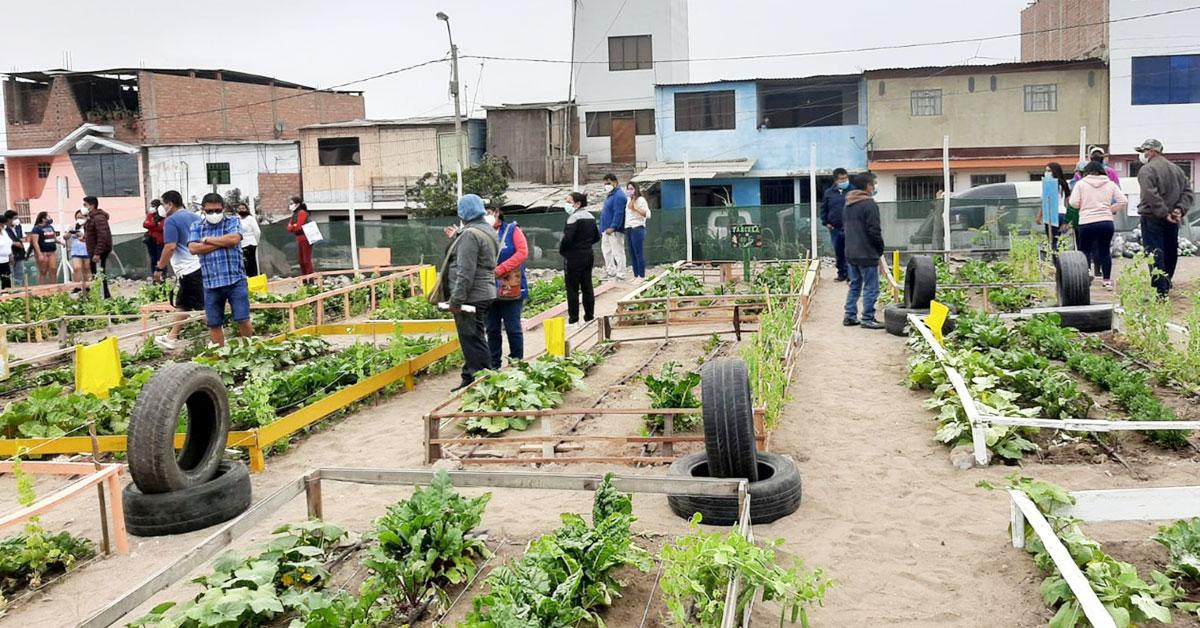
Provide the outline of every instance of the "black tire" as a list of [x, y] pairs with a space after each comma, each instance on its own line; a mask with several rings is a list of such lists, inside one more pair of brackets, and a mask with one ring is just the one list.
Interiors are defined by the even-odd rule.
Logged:
[[[751, 523], [756, 524], [770, 523], [795, 512], [800, 506], [802, 495], [802, 486], [799, 471], [792, 458], [767, 452], [758, 452], [757, 457], [758, 474], [761, 479], [749, 484]], [[701, 513], [703, 525], [730, 526], [738, 521], [739, 514], [736, 497], [685, 496], [668, 495], [668, 503], [673, 513], [688, 520], [696, 513]], [[668, 468], [668, 477], [709, 477], [708, 463], [703, 452], [680, 457]]]
[[1046, 308], [1033, 308], [1021, 310], [1020, 315], [1024, 317], [1029, 317], [1037, 314], [1056, 313], [1060, 315], [1060, 325], [1064, 327], [1070, 327], [1085, 333], [1092, 333], [1106, 331], [1112, 329], [1114, 313], [1114, 305], [1110, 303], [1083, 306]]
[[[890, 305], [884, 308], [884, 323], [887, 333], [898, 336], [906, 336], [908, 332], [908, 315], [913, 314], [923, 317], [929, 315], [930, 309], [918, 309], [904, 308], [894, 305]], [[943, 334], [953, 332], [956, 326], [955, 318], [952, 316], [947, 318], [943, 326]], [[954, 306], [949, 306], [952, 314], [956, 312]]]
[[[128, 431], [128, 460], [130, 473], [139, 490], [144, 494], [167, 493], [201, 485], [213, 478], [222, 459], [229, 428], [229, 408], [226, 388], [220, 376], [209, 367], [190, 362], [168, 364], [159, 368], [155, 375], [143, 386], [134, 405]], [[183, 446], [177, 454], [173, 446], [179, 414], [187, 406], [187, 430]]]
[[231, 519], [249, 508], [251, 501], [251, 485], [249, 473], [244, 462], [224, 461], [218, 467], [216, 477], [201, 485], [167, 493], [143, 494], [133, 482], [125, 487], [123, 493], [123, 508], [127, 531], [137, 536], [161, 536], [185, 533], [206, 528]]
[[1056, 288], [1059, 306], [1083, 306], [1090, 305], [1090, 287], [1091, 279], [1090, 266], [1084, 253], [1080, 251], [1064, 251], [1058, 255], [1056, 271]]
[[701, 393], [706, 455], [708, 464], [715, 478], [744, 478], [754, 481], [758, 479], [755, 458], [756, 447], [753, 408], [748, 369], [744, 361], [737, 359], [720, 359], [705, 363], [701, 370]]
[[936, 269], [932, 258], [928, 256], [913, 256], [908, 261], [905, 272], [904, 297], [903, 307], [913, 309], [928, 309], [936, 294]]

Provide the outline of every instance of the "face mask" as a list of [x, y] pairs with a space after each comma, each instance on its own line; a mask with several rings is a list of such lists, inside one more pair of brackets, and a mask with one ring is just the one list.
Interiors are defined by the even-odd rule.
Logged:
[[82, 226], [86, 221], [82, 218], [78, 218], [80, 219], [76, 219], [76, 225], [78, 226]]
[[492, 214], [485, 214], [484, 221], [491, 227], [495, 227], [497, 221], [496, 217]]
[[846, 181], [842, 181], [837, 183], [837, 187], [841, 190], [846, 190], [848, 189], [850, 184], [848, 180]]
[[1138, 160], [1141, 164], [1145, 165], [1151, 160], [1147, 152], [1143, 152], [1139, 154]]
[[87, 216], [89, 212], [89, 208], [85, 207], [82, 207], [79, 211], [85, 216]]
[[215, 225], [219, 224], [223, 221], [224, 217], [223, 213], [218, 212], [212, 213], [205, 214], [205, 220], [211, 225]]
[[608, 184], [604, 184], [604, 189], [606, 193], [611, 193], [614, 189], [612, 185]]
[[249, 216], [250, 215], [249, 211], [239, 211], [238, 214], [239, 216], [244, 218]]
[[289, 205], [289, 210], [291, 211], [295, 211], [298, 207], [298, 205], [294, 203], [290, 204]]
[[1051, 171], [1047, 170], [1044, 173], [1044, 178], [1049, 178], [1053, 177], [1053, 173]]
[[563, 207], [564, 211], [569, 214], [573, 213], [576, 209], [572, 203], [565, 203]]
[[167, 211], [165, 206], [159, 206], [157, 209], [157, 215], [160, 217], [164, 217], [167, 215]]

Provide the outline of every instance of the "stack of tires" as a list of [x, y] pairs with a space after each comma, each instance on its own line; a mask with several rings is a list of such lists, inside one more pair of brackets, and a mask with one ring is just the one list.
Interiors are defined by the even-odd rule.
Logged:
[[1052, 312], [1059, 314], [1062, 326], [1074, 328], [1082, 332], [1098, 332], [1112, 329], [1114, 307], [1113, 303], [1103, 303], [1091, 304], [1091, 270], [1084, 252], [1075, 250], [1059, 252], [1056, 261], [1056, 293], [1059, 307], [1047, 308], [1033, 308], [1021, 310], [1021, 315], [1026, 316]]
[[[128, 432], [128, 463], [133, 482], [123, 490], [123, 508], [128, 532], [138, 536], [159, 536], [185, 533], [205, 528], [228, 520], [245, 511], [251, 503], [251, 484], [246, 464], [222, 460], [230, 424], [227, 390], [220, 376], [210, 368], [196, 363], [172, 363], [160, 368], [141, 390], [135, 403]], [[183, 447], [177, 452], [174, 444], [178, 424], [186, 423]]]
[[[769, 523], [795, 512], [800, 506], [802, 487], [798, 469], [793, 459], [777, 454], [757, 451], [749, 375], [745, 362], [733, 359], [721, 359], [706, 363], [701, 370], [701, 389], [705, 446], [705, 451], [680, 457], [669, 468], [668, 475], [674, 477], [743, 478], [749, 480], [751, 522]], [[689, 519], [696, 513], [701, 514], [703, 524], [722, 526], [734, 525], [739, 517], [737, 497], [726, 497], [672, 495], [667, 498], [671, 509], [678, 516]]]
[[[925, 318], [930, 312], [930, 304], [935, 298], [937, 290], [937, 276], [933, 258], [928, 256], [912, 256], [906, 266], [903, 301], [902, 305], [889, 305], [884, 310], [884, 323], [886, 331], [892, 335], [903, 336], [907, 335], [908, 317], [911, 313]], [[943, 326], [944, 334], [953, 331], [955, 324], [953, 318], [947, 318]]]

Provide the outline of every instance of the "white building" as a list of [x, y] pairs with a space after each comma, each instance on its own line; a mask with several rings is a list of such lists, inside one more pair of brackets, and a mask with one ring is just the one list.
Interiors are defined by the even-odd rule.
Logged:
[[579, 153], [587, 158], [589, 164], [632, 164], [655, 160], [655, 130], [661, 118], [674, 112], [655, 112], [655, 83], [685, 83], [689, 81], [688, 0], [640, 0], [634, 3], [615, 0], [573, 0], [573, 94], [579, 110]]
[[1193, 7], [1196, 3], [1189, 0], [1111, 0], [1109, 4], [1110, 80], [1110, 149], [1118, 172], [1126, 176], [1136, 171], [1137, 156], [1132, 149], [1149, 137], [1163, 142], [1167, 156], [1181, 166], [1193, 180], [1200, 161], [1200, 11], [1189, 11], [1141, 19], [1128, 18]]
[[274, 141], [211, 141], [181, 144], [146, 146], [147, 164], [147, 188], [150, 198], [156, 198], [168, 190], [178, 190], [187, 203], [199, 203], [204, 194], [214, 192], [225, 195], [237, 188], [241, 197], [258, 213], [257, 205], [264, 202], [282, 207], [266, 207], [268, 211], [286, 210], [286, 194], [275, 194], [282, 198], [262, 199], [260, 187], [271, 187], [274, 193], [280, 181], [294, 182], [294, 190], [290, 193], [299, 193], [299, 141], [278, 140]]

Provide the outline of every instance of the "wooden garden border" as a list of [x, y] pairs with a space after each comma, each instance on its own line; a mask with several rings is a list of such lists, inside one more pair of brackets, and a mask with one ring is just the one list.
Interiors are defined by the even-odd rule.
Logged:
[[[223, 524], [204, 540], [171, 563], [81, 622], [80, 628], [101, 628], [114, 624], [162, 590], [176, 583], [269, 516], [275, 514], [293, 499], [305, 493], [309, 518], [323, 518], [322, 481], [391, 486], [429, 485], [436, 473], [431, 470], [394, 470], [359, 468], [317, 468], [288, 481], [268, 496], [234, 519]], [[737, 497], [744, 524], [737, 527], [746, 536], [750, 531], [748, 482], [742, 479], [690, 478], [628, 476], [615, 476], [614, 487], [623, 492], [680, 495]], [[453, 485], [459, 488], [488, 488], [595, 491], [603, 480], [603, 476], [522, 472], [457, 472], [448, 472]], [[722, 628], [733, 628], [736, 624], [728, 622], [733, 612], [728, 610]], [[729, 590], [736, 596], [736, 578]], [[734, 598], [726, 599], [726, 609], [730, 609]]]
[[[1084, 522], [1155, 521], [1191, 518], [1200, 516], [1200, 486], [1133, 489], [1098, 490], [1071, 492], [1076, 501], [1074, 505], [1056, 509], [1053, 515], [1072, 517]], [[1091, 625], [1100, 628], [1115, 628], [1116, 622], [1101, 603], [1084, 575], [1043, 514], [1025, 494], [1015, 489], [1010, 489], [1011, 527], [1011, 540], [1014, 548], [1025, 548], [1025, 522], [1029, 523], [1052, 558], [1056, 567], [1074, 594]]]
[[[112, 463], [100, 464], [85, 462], [22, 461], [20, 465], [22, 472], [35, 475], [48, 474], [73, 476], [77, 475], [82, 477], [39, 500], [12, 513], [0, 517], [0, 529], [7, 528], [49, 511], [90, 488], [103, 483], [108, 496], [108, 532], [114, 542], [117, 554], [124, 555], [129, 554], [129, 548], [122, 504], [122, 487], [118, 476], [125, 471], [125, 465]], [[15, 465], [12, 460], [0, 461], [0, 473], [12, 473]], [[102, 530], [107, 520], [102, 511], [100, 515]]]
[[[457, 338], [451, 338], [433, 349], [331, 394], [279, 418], [271, 424], [250, 430], [229, 432], [226, 447], [248, 449], [251, 471], [258, 472], [265, 468], [265, 449], [274, 443], [394, 383], [403, 382], [406, 390], [411, 390], [415, 384], [415, 374], [459, 349]], [[398, 326], [403, 334], [444, 333], [453, 331], [453, 321], [419, 321], [410, 323], [384, 323], [311, 326], [276, 338], [292, 335], [351, 335], [392, 333]], [[0, 456], [68, 454], [93, 451], [93, 439], [88, 436], [27, 439], [0, 439]], [[95, 438], [97, 452], [123, 452], [127, 450], [127, 435], [106, 435]], [[175, 448], [183, 447], [184, 434], [175, 434]]]

